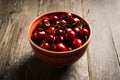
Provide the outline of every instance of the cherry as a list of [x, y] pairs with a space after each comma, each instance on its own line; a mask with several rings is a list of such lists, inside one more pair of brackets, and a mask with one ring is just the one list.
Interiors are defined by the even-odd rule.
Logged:
[[68, 41], [72, 41], [76, 36], [75, 32], [72, 30], [71, 31], [67, 31], [65, 34], [65, 36]]
[[73, 32], [74, 30], [76, 34], [78, 34], [80, 30], [78, 27], [73, 28]]
[[85, 27], [82, 31], [84, 36], [89, 36], [89, 32]]
[[78, 48], [78, 47], [82, 46], [82, 41], [80, 39], [76, 38], [73, 40], [73, 46], [74, 48]]
[[51, 26], [50, 25], [49, 18], [45, 18], [43, 21], [44, 25], [47, 27]]
[[44, 23], [44, 20], [42, 21], [38, 24], [38, 28], [42, 27], [42, 28], [46, 27], [42, 25], [44, 25], [43, 21]]
[[46, 34], [45, 31], [36, 31], [34, 34], [34, 36], [36, 39], [37, 40], [41, 41], [41, 40], [45, 39]]
[[58, 50], [57, 49], [55, 44], [52, 44], [51, 46], [51, 50], [54, 51]]
[[54, 35], [55, 35], [55, 28], [52, 26], [50, 26], [47, 30], [48, 33]]
[[73, 49], [71, 47], [67, 47], [67, 51], [71, 51]]
[[60, 23], [60, 21], [56, 21], [56, 25], [59, 25]]
[[81, 39], [84, 37], [83, 30], [80, 30], [78, 34], [78, 37]]
[[63, 35], [64, 33], [65, 32], [61, 29], [57, 30], [56, 34], [59, 35]]
[[32, 34], [31, 38], [33, 41], [34, 42], [37, 44], [38, 42], [39, 44], [39, 40], [35, 37], [35, 33], [33, 33], [33, 36]]
[[39, 46], [42, 48], [49, 50], [50, 48], [50, 44], [45, 42], [44, 42]]
[[65, 32], [72, 31], [72, 29], [70, 28], [65, 28], [64, 30]]
[[57, 43], [56, 44], [57, 51], [66, 51], [67, 49], [65, 45], [61, 42]]
[[62, 20], [64, 18], [63, 15], [60, 15], [59, 18], [59, 20]]
[[73, 18], [73, 23], [75, 23], [75, 24], [81, 21], [77, 18]]
[[53, 43], [54, 41], [54, 36], [51, 34], [47, 35], [46, 36], [45, 41], [49, 43]]
[[66, 25], [67, 22], [63, 19], [62, 18], [61, 23], [64, 25]]
[[69, 18], [72, 18], [72, 14], [69, 12], [65, 15]]
[[78, 36], [80, 39], [85, 40], [85, 36], [89, 37], [87, 36], [89, 36], [89, 32], [85, 27], [84, 29], [80, 30]]
[[61, 43], [64, 39], [64, 37], [60, 35], [61, 36], [57, 36], [56, 41], [59, 42], [61, 41]]
[[58, 16], [54, 16], [54, 15], [50, 17], [50, 20], [57, 21], [58, 21]]
[[82, 43], [85, 43], [86, 41], [83, 31], [84, 30], [80, 30], [78, 34], [78, 38], [82, 40]]

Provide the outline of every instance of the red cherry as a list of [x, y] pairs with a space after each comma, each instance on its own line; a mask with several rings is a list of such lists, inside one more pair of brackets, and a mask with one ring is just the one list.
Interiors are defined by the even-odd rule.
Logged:
[[43, 22], [45, 21], [41, 21], [38, 25], [37, 27], [40, 28], [38, 27], [43, 27], [44, 28], [46, 26], [42, 26], [45, 24]]
[[65, 45], [61, 42], [60, 42], [56, 44], [57, 51], [66, 51], [67, 49]]
[[65, 35], [66, 39], [70, 41], [72, 41], [76, 36], [75, 32], [73, 30], [71, 31], [67, 31]]
[[89, 36], [89, 32], [85, 27], [82, 31], [84, 35], [85, 36]]
[[78, 27], [73, 28], [73, 32], [74, 30], [76, 34], [78, 34], [80, 30]]
[[65, 32], [72, 31], [72, 29], [70, 28], [65, 28]]
[[38, 40], [40, 41], [41, 40], [45, 39], [46, 34], [45, 31], [37, 31], [34, 33], [34, 37]]
[[73, 40], [73, 46], [74, 48], [78, 48], [78, 47], [82, 46], [82, 41], [80, 39], [76, 38]]
[[51, 50], [54, 51], [58, 50], [57, 49], [55, 44], [52, 44], [51, 46]]
[[45, 40], [45, 41], [49, 43], [53, 43], [54, 41], [54, 36], [50, 34], [48, 35], [46, 35]]
[[43, 21], [44, 25], [47, 27], [51, 26], [50, 25], [49, 18], [45, 18]]
[[56, 21], [56, 25], [60, 24], [60, 21]]
[[80, 30], [78, 34], [79, 39], [80, 38], [84, 37], [83, 30]]
[[63, 35], [64, 33], [64, 31], [60, 29], [58, 30], [57, 30], [56, 34], [59, 35]]
[[71, 51], [73, 49], [71, 47], [67, 47], [67, 51]]
[[62, 19], [61, 22], [62, 24], [66, 25], [67, 22], [66, 21]]
[[33, 35], [31, 37], [32, 41], [36, 43], [36, 44], [40, 42], [39, 41], [35, 36], [35, 33], [33, 33]]
[[87, 36], [89, 36], [89, 32], [86, 28], [84, 29], [83, 29], [79, 31], [78, 36], [83, 42], [84, 43], [86, 41], [85, 36], [89, 37]]
[[44, 42], [39, 46], [42, 48], [49, 50], [50, 48], [50, 44], [45, 42]]
[[72, 13], [69, 12], [65, 15], [69, 18], [72, 18]]
[[55, 28], [52, 26], [50, 26], [47, 30], [47, 32], [53, 35], [55, 35]]
[[50, 20], [57, 21], [58, 21], [58, 16], [54, 16], [54, 15], [50, 17]]
[[77, 18], [73, 18], [73, 22], [76, 23], [80, 22], [81, 21]]
[[63, 15], [60, 15], [59, 18], [59, 20], [62, 20], [63, 19]]
[[63, 41], [64, 39], [64, 37], [62, 36], [57, 36], [56, 41], [59, 42]]

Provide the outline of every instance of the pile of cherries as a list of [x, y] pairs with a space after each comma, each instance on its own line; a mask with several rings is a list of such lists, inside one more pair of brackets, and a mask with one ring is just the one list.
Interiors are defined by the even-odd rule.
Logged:
[[88, 25], [80, 18], [69, 12], [65, 12], [67, 13], [62, 13], [58, 14], [50, 15], [47, 17], [46, 17], [42, 20], [40, 22], [33, 33], [32, 38], [33, 42], [37, 44], [40, 47], [48, 50], [55, 51], [69, 51], [77, 48], [83, 45], [87, 40], [89, 36], [89, 32]]

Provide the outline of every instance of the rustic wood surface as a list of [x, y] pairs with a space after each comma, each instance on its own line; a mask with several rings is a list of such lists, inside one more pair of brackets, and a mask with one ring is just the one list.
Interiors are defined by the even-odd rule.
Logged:
[[[120, 1], [118, 0], [0, 0], [0, 80], [120, 80], [120, 21]], [[77, 14], [81, 16], [87, 20], [90, 24], [93, 30], [93, 35], [89, 46], [86, 52], [82, 57], [81, 59], [80, 59], [72, 65], [70, 67], [61, 69], [54, 68], [41, 62], [37, 57], [35, 57], [33, 52], [28, 41], [27, 34], [27, 30], [29, 25], [33, 19], [34, 19], [38, 16], [43, 14], [47, 12], [51, 12], [54, 11], [69, 11]]]

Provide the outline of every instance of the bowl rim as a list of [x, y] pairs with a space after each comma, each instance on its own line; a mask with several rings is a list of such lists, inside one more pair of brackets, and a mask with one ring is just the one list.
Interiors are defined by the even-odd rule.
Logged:
[[91, 25], [82, 17], [75, 13], [71, 12], [69, 13], [73, 13], [72, 14], [77, 16], [81, 18], [82, 20], [86, 22], [89, 28], [90, 32], [89, 38], [88, 39], [82, 46], [72, 50], [68, 51], [58, 51], [60, 52], [56, 51], [53, 51], [44, 49], [35, 44], [32, 40], [29, 33], [32, 25], [33, 25], [35, 21], [40, 20], [38, 19], [46, 15], [56, 13], [66, 13], [70, 11], [51, 11], [53, 12], [48, 12], [44, 14], [40, 15], [33, 20], [28, 27], [28, 30], [27, 35], [28, 33], [28, 38], [31, 44], [33, 45], [38, 49], [48, 53], [49, 51], [49, 54], [68, 54], [72, 52], [74, 52], [78, 50], [83, 48], [84, 47], [88, 44], [89, 44], [90, 41], [92, 36], [92, 32]]

